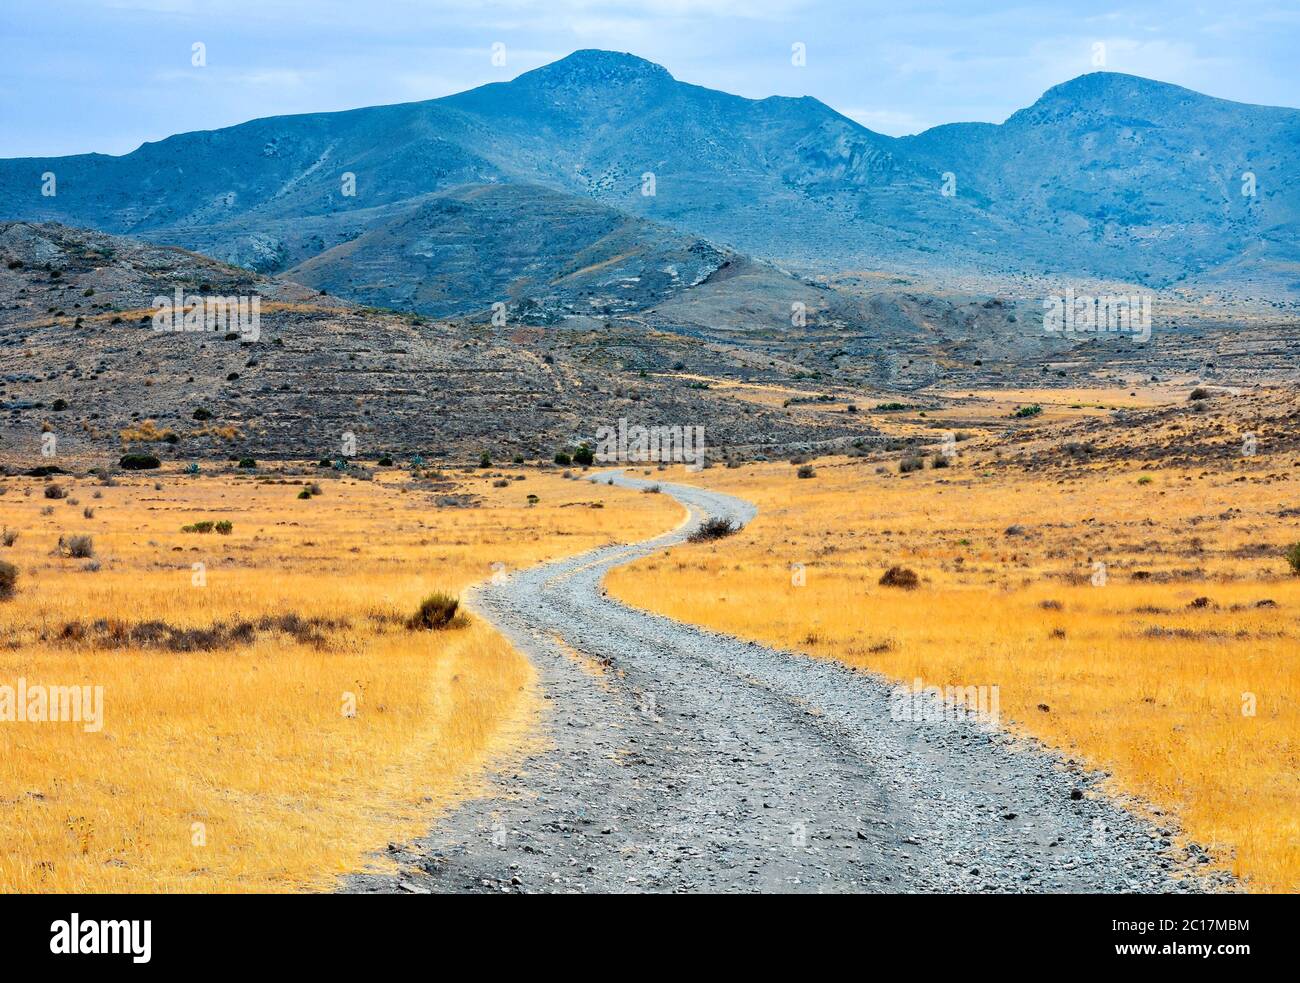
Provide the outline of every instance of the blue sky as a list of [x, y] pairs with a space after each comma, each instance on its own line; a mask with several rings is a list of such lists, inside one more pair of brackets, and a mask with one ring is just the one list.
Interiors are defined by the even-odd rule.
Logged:
[[[472, 3], [408, 0], [52, 0], [36, 4], [5, 0], [0, 15], [0, 157], [96, 152], [119, 154], [172, 133], [223, 126], [262, 116], [341, 109], [430, 98], [513, 76], [583, 47], [629, 51], [663, 64], [680, 79], [749, 96], [812, 95], [873, 129], [897, 135], [952, 121], [1000, 121], [1057, 83], [1092, 70], [1097, 43], [1104, 45], [1105, 67], [1183, 85], [1224, 99], [1300, 107], [1300, 6], [1293, 1], [1210, 3], [1145, 2], [999, 3], [994, 0], [931, 2], [756, 0], [482, 0]], [[191, 65], [193, 43], [206, 45], [206, 67]], [[806, 45], [806, 66], [791, 65], [791, 45]], [[505, 44], [505, 66], [492, 64], [492, 44]]]

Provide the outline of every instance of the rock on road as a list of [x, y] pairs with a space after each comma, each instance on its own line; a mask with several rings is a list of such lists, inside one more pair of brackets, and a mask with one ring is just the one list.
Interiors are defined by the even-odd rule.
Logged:
[[[891, 720], [889, 684], [835, 662], [775, 650], [630, 608], [604, 595], [600, 583], [609, 569], [677, 544], [705, 517], [718, 515], [748, 522], [756, 510], [743, 500], [694, 487], [660, 484], [691, 511], [678, 530], [637, 545], [607, 547], [521, 571], [475, 589], [467, 602], [535, 663], [546, 698], [540, 749], [492, 777], [493, 795], [464, 802], [441, 817], [426, 839], [390, 850], [403, 866], [399, 875], [354, 874], [343, 887], [352, 892], [1162, 892], [1206, 889], [1209, 879], [1172, 876], [1190, 857], [1172, 853], [1168, 833], [1123, 810], [1096, 791], [1095, 777], [972, 719]], [[650, 484], [613, 471], [592, 478], [638, 488]], [[608, 667], [596, 674], [587, 659]]]

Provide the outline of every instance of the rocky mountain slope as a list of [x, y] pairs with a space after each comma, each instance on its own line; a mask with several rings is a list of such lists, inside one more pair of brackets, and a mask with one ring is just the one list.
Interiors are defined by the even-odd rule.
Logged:
[[[759, 380], [781, 378], [788, 368], [749, 358], [735, 347], [628, 323], [577, 317], [543, 330], [511, 320], [504, 327], [466, 320], [434, 320], [356, 306], [280, 277], [267, 277], [183, 250], [51, 224], [2, 223], [0, 241], [0, 460], [17, 467], [113, 462], [128, 448], [175, 460], [252, 457], [337, 459], [350, 432], [362, 459], [422, 457], [431, 463], [475, 464], [484, 451], [496, 462], [519, 456], [547, 460], [623, 419], [644, 425], [706, 426], [706, 445], [720, 454], [728, 445], [784, 445], [872, 433], [869, 423], [843, 414], [831, 420], [809, 420], [698, 381], [723, 375]], [[225, 331], [171, 333], [154, 330], [154, 298], [182, 295], [258, 297], [261, 321], [256, 335]], [[55, 458], [41, 455], [48, 433], [55, 436]]]
[[[680, 82], [661, 67], [630, 55], [584, 50], [514, 80], [427, 102], [254, 121], [215, 131], [180, 134], [118, 158], [100, 155], [0, 161], [0, 217], [55, 220], [187, 246], [267, 273], [301, 266], [345, 293], [351, 285], [307, 263], [373, 231], [362, 248], [371, 269], [354, 294], [390, 306], [410, 301], [413, 244], [396, 234], [403, 228], [427, 244], [432, 216], [420, 209], [466, 203], [481, 185], [536, 185], [675, 227], [716, 244], [807, 271], [827, 273], [862, 267], [929, 273], [961, 270], [996, 275], [1121, 278], [1157, 287], [1180, 283], [1227, 288], [1243, 296], [1296, 298], [1300, 190], [1282, 178], [1300, 165], [1300, 111], [1235, 104], [1146, 79], [1098, 72], [1059, 86], [1003, 124], [954, 124], [901, 140], [873, 133], [812, 98], [746, 99]], [[490, 227], [461, 228], [458, 245], [545, 294], [551, 282], [524, 269], [542, 248]], [[521, 191], [510, 207], [525, 229], [541, 231], [559, 206], [557, 199]], [[502, 284], [484, 280], [464, 302], [491, 304]], [[57, 178], [57, 196], [41, 196], [43, 173]], [[440, 289], [425, 286], [428, 310], [438, 310]], [[639, 226], [652, 253], [663, 233]], [[1255, 195], [1241, 195], [1246, 173], [1255, 174]]]

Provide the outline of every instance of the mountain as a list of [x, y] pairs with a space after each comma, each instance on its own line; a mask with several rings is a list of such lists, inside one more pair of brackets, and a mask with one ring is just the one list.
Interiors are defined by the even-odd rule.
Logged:
[[465, 185], [420, 200], [414, 208], [370, 228], [356, 238], [319, 253], [286, 272], [291, 279], [366, 303], [439, 316], [470, 313], [483, 306], [482, 298], [495, 298], [511, 317], [542, 324], [571, 314], [611, 314], [640, 310], [667, 299], [704, 280], [728, 260], [728, 253], [699, 239], [587, 200], [532, 185]]
[[[674, 254], [700, 238], [720, 253], [737, 251], [810, 273], [868, 268], [922, 273], [1119, 279], [1159, 287], [1180, 283], [1288, 299], [1300, 294], [1300, 190], [1284, 178], [1300, 164], [1300, 111], [1229, 103], [1163, 83], [1108, 73], [1091, 74], [1056, 87], [1002, 124], [951, 124], [900, 140], [874, 133], [812, 98], [747, 99], [678, 81], [660, 66], [624, 53], [581, 51], [512, 80], [425, 102], [254, 121], [220, 130], [179, 134], [117, 158], [98, 155], [0, 161], [0, 217], [66, 222], [187, 246], [263, 272], [286, 270], [372, 304], [424, 303], [430, 312], [480, 308], [513, 283], [557, 310], [572, 309], [573, 298], [554, 295], [566, 248], [590, 242], [596, 263], [605, 261], [598, 232], [615, 219], [584, 207], [592, 202], [647, 221], [621, 227], [624, 242], [646, 238], [637, 255]], [[507, 204], [518, 234], [490, 225], [438, 225], [457, 206], [503, 211]], [[553, 241], [546, 234], [555, 214], [586, 215]], [[57, 196], [39, 194], [46, 171], [57, 176]], [[348, 274], [338, 262], [350, 254], [367, 272]], [[1242, 196], [1242, 173], [1255, 174], [1255, 196]], [[462, 269], [443, 278], [436, 268], [443, 256]], [[550, 195], [524, 189], [487, 195], [482, 186], [547, 189]], [[491, 270], [491, 275], [464, 276], [469, 262]], [[944, 175], [955, 178], [955, 195], [943, 194]], [[666, 225], [687, 237], [670, 245]]]

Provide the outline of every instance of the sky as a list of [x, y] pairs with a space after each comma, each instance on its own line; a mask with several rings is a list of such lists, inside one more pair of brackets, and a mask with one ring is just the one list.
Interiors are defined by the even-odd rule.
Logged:
[[1242, 102], [1300, 107], [1300, 4], [1293, 0], [1216, 2], [1032, 2], [892, 0], [482, 0], [460, 3], [412, 0], [0, 0], [0, 157], [59, 155], [92, 151], [119, 155], [176, 132], [216, 128], [264, 116], [335, 110], [432, 98], [512, 77], [584, 47], [628, 51], [659, 63], [682, 80], [750, 97], [810, 95], [878, 132], [901, 135], [954, 121], [1000, 122], [1051, 86], [1099, 68], [1145, 76]]

